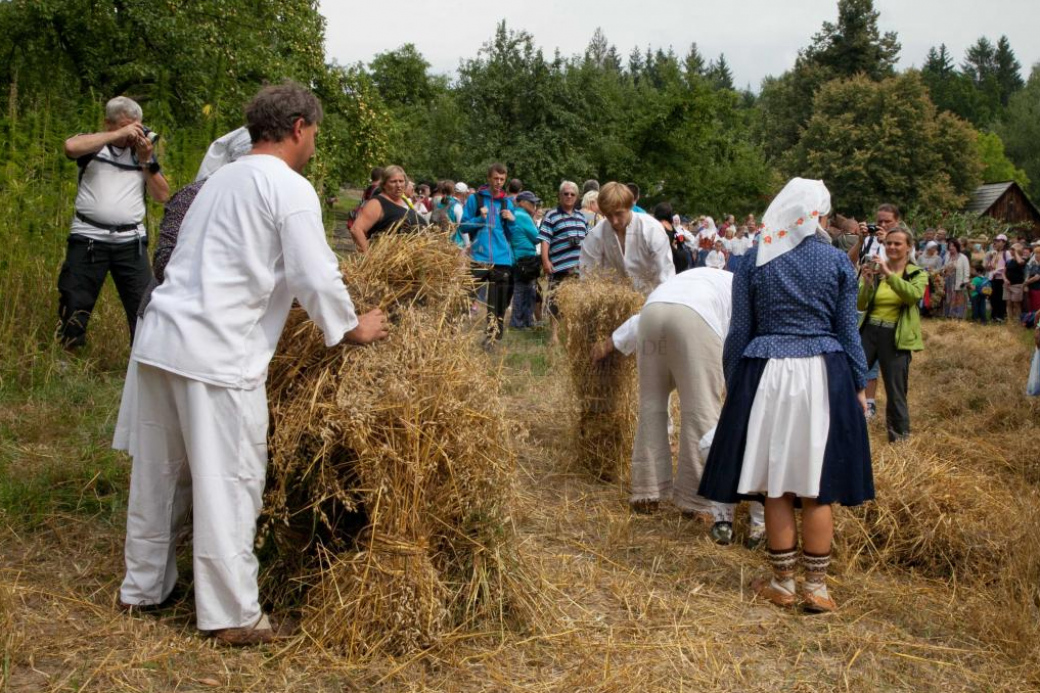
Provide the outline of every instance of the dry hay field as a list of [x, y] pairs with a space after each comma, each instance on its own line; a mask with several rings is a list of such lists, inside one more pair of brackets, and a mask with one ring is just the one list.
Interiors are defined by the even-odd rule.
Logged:
[[[249, 650], [221, 648], [195, 631], [190, 593], [160, 615], [126, 616], [114, 608], [121, 569], [125, 489], [101, 488], [108, 474], [97, 474], [78, 489], [81, 495], [112, 500], [109, 511], [46, 510], [25, 523], [10, 502], [0, 518], [0, 691], [636, 691], [1040, 691], [1040, 446], [1040, 408], [1023, 395], [1030, 351], [1018, 328], [931, 322], [926, 325], [927, 350], [913, 361], [910, 389], [915, 436], [909, 444], [886, 446], [881, 422], [871, 425], [878, 501], [860, 510], [840, 511], [831, 588], [841, 607], [836, 614], [809, 616], [754, 601], [746, 585], [766, 565], [762, 553], [711, 544], [704, 526], [684, 519], [668, 504], [652, 517], [629, 514], [621, 481], [605, 481], [576, 459], [568, 350], [549, 346], [546, 331], [508, 333], [503, 347], [489, 359], [476, 351], [477, 336], [461, 340], [457, 360], [439, 361], [420, 349], [402, 352], [421, 366], [481, 368], [459, 387], [458, 400], [486, 401], [495, 421], [466, 420], [478, 430], [506, 437], [469, 446], [457, 435], [443, 468], [456, 470], [491, 449], [494, 487], [477, 484], [475, 502], [495, 496], [472, 532], [473, 513], [461, 513], [453, 524], [427, 522], [421, 502], [446, 503], [403, 468], [379, 479], [426, 501], [400, 501], [411, 521], [368, 510], [367, 518], [384, 517], [394, 531], [353, 534], [354, 558], [317, 556], [318, 573], [280, 564], [264, 589], [283, 595], [310, 588], [302, 605], [303, 634], [281, 645]], [[73, 457], [88, 465], [105, 455], [122, 379], [113, 373], [52, 402], [4, 403], [0, 412], [8, 474], [31, 476]], [[358, 449], [398, 446], [395, 435], [417, 444], [423, 438], [405, 427], [393, 432], [352, 411], [337, 426], [367, 426]], [[341, 507], [370, 503], [375, 482], [343, 492], [324, 482], [312, 484], [320, 498], [295, 502], [315, 513], [338, 494]], [[354, 362], [308, 352], [304, 324], [292, 323], [315, 388], [327, 387], [325, 376]], [[378, 630], [399, 628], [397, 598], [419, 600], [424, 630], [379, 642]], [[99, 425], [70, 439], [48, 431], [81, 406], [106, 412]], [[368, 584], [356, 557], [377, 555], [369, 564], [386, 582], [411, 586], [401, 593]], [[304, 422], [294, 440], [330, 441], [343, 432]], [[496, 528], [501, 550], [491, 562], [486, 538], [472, 539], [489, 526]], [[398, 327], [440, 339], [405, 311]], [[288, 521], [273, 539], [291, 549], [296, 528]], [[289, 408], [302, 406], [283, 383], [277, 397]], [[277, 471], [283, 511], [292, 479]], [[387, 396], [357, 387], [357, 396], [383, 403]], [[379, 357], [385, 378], [401, 362]], [[349, 589], [368, 589], [365, 600], [351, 600]], [[188, 551], [182, 551], [182, 579], [191, 566]], [[394, 299], [370, 289], [375, 305]], [[392, 377], [394, 393], [410, 385]], [[432, 389], [456, 387], [436, 380]]]

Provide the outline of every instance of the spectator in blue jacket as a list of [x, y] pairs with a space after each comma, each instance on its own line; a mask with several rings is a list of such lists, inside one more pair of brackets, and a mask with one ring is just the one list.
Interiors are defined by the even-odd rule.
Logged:
[[484, 345], [487, 350], [503, 336], [505, 312], [508, 304], [513, 260], [510, 239], [515, 222], [513, 200], [507, 197], [504, 189], [508, 171], [502, 163], [495, 163], [488, 170], [488, 184], [481, 187], [470, 195], [464, 208], [460, 229], [471, 238], [472, 273], [478, 284], [486, 284], [488, 316], [488, 325]]
[[531, 191], [522, 191], [516, 197], [515, 223], [511, 238], [511, 245], [514, 259], [513, 274], [514, 289], [510, 325], [514, 330], [534, 327], [534, 310], [536, 298], [536, 283], [541, 271], [540, 257], [536, 249], [538, 242], [539, 231], [533, 220], [533, 216], [542, 201]]

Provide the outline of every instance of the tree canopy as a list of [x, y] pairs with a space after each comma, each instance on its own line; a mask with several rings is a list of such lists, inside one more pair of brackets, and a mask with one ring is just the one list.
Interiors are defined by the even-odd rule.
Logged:
[[707, 59], [694, 41], [682, 48], [644, 46], [623, 55], [599, 28], [579, 55], [544, 54], [530, 33], [500, 24], [475, 56], [462, 60], [457, 75], [437, 75], [413, 43], [387, 47], [365, 63], [341, 65], [328, 61], [323, 51], [325, 25], [316, 0], [114, 0], [0, 0], [0, 79], [9, 97], [0, 125], [14, 159], [27, 135], [15, 127], [21, 114], [46, 112], [47, 151], [59, 151], [59, 137], [99, 125], [102, 103], [118, 93], [141, 101], [148, 123], [163, 132], [167, 160], [187, 177], [211, 139], [240, 124], [243, 105], [260, 85], [292, 78], [313, 88], [327, 108], [311, 178], [333, 186], [364, 181], [371, 166], [399, 163], [417, 180], [459, 179], [479, 184], [490, 162], [502, 160], [527, 186], [549, 200], [563, 179], [613, 179], [638, 183], [648, 204], [666, 200], [689, 212], [761, 210], [786, 176], [821, 175], [850, 212], [865, 208], [884, 198], [908, 204], [958, 206], [980, 179], [1006, 175], [1028, 184], [1034, 195], [1040, 181], [1035, 130], [1038, 77], [1023, 85], [1019, 64], [1007, 38], [979, 38], [958, 63], [944, 43], [930, 51], [920, 70], [895, 71], [901, 48], [897, 33], [883, 30], [873, 0], [837, 0], [835, 17], [809, 38], [791, 70], [763, 80], [760, 94], [736, 90], [727, 56]]

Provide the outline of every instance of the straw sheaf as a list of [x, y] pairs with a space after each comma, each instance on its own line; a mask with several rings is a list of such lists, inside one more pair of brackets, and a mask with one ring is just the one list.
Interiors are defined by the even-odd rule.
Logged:
[[642, 308], [645, 297], [633, 288], [628, 280], [612, 274], [584, 276], [581, 281], [564, 283], [558, 290], [557, 300], [562, 316], [571, 388], [569, 400], [572, 407], [574, 458], [578, 465], [604, 481], [626, 482], [636, 423], [635, 413], [637, 397], [636, 359], [614, 352], [598, 364], [592, 363], [591, 352], [595, 344], [611, 336], [618, 327]]
[[516, 457], [500, 394], [501, 376], [471, 344], [463, 318], [471, 282], [457, 250], [442, 234], [381, 237], [366, 255], [345, 260], [343, 271], [359, 313], [378, 306], [391, 316], [390, 338], [365, 348], [342, 345], [326, 350], [319, 330], [296, 309], [271, 367], [272, 460], [263, 537], [269, 542], [265, 583], [285, 603], [305, 601], [307, 630], [326, 647], [357, 656], [383, 650], [398, 653], [430, 645], [449, 628], [474, 627], [483, 619], [525, 621], [526, 585], [514, 554], [509, 509], [512, 500]]

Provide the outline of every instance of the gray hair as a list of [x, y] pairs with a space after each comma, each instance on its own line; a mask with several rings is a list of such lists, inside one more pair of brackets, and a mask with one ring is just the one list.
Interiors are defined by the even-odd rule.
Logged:
[[566, 188], [572, 188], [577, 196], [579, 189], [576, 183], [572, 181], [568, 181], [564, 180], [561, 184], [559, 188], [559, 192], [563, 192]]
[[117, 96], [108, 101], [105, 108], [105, 117], [107, 122], [115, 123], [124, 118], [134, 121], [141, 121], [143, 117], [142, 109], [138, 103], [128, 97], [122, 96]]

